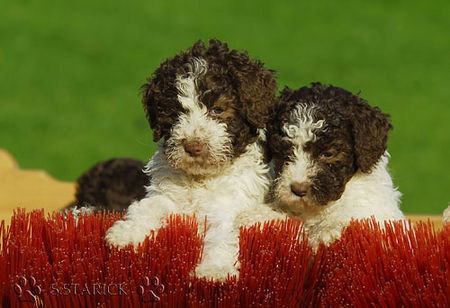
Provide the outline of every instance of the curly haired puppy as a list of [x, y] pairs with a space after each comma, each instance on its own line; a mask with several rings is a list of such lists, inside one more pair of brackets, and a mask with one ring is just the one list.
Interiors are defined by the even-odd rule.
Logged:
[[99, 162], [81, 175], [76, 182], [77, 189], [75, 194], [76, 200], [65, 208], [70, 209], [77, 207], [82, 207], [86, 210], [92, 210], [96, 211], [105, 210], [110, 210], [121, 211], [126, 209], [133, 201], [142, 199], [146, 193], [145, 186], [148, 185], [149, 179], [147, 175], [143, 172], [145, 165], [143, 162], [130, 158], [115, 158]]
[[379, 221], [393, 219], [405, 219], [398, 205], [400, 194], [394, 187], [387, 169], [387, 164], [389, 155], [386, 151], [388, 132], [392, 127], [387, 114], [383, 114], [377, 107], [371, 107], [365, 100], [341, 88], [313, 83], [311, 87], [303, 87], [295, 91], [285, 87], [277, 101], [277, 114], [268, 126], [268, 139], [273, 155], [276, 176], [271, 193], [272, 197], [280, 207], [303, 220], [313, 247], [317, 247], [320, 242], [329, 243], [340, 237], [341, 229], [353, 219], [367, 218], [373, 216]]
[[169, 213], [196, 215], [202, 231], [206, 220], [205, 244], [202, 259], [194, 273], [199, 277], [207, 277], [220, 280], [237, 273], [238, 238], [240, 226], [261, 220], [281, 217], [262, 203], [269, 186], [268, 171], [264, 154], [264, 129], [274, 102], [277, 85], [272, 71], [265, 68], [259, 61], [251, 60], [247, 53], [228, 49], [227, 44], [211, 39], [208, 48], [200, 40], [189, 49], [162, 63], [153, 75], [143, 87], [143, 102], [155, 142], [163, 138], [158, 150], [148, 163], [146, 171], [151, 178], [145, 199], [130, 205], [123, 220], [117, 222], [107, 231], [106, 238], [108, 243], [122, 247], [131, 243], [135, 245], [141, 242], [154, 230], [159, 229]]

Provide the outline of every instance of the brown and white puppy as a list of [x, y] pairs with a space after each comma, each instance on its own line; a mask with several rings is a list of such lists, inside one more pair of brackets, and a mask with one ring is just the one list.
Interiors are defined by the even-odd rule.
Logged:
[[143, 241], [150, 232], [159, 229], [169, 213], [196, 215], [202, 231], [206, 215], [207, 219], [203, 257], [196, 269], [196, 276], [223, 280], [229, 275], [237, 274], [238, 238], [240, 226], [254, 221], [281, 217], [262, 204], [269, 186], [268, 169], [263, 144], [265, 140], [264, 130], [274, 103], [277, 86], [273, 71], [266, 69], [260, 61], [250, 59], [248, 53], [228, 49], [228, 45], [217, 40], [210, 40], [208, 49], [200, 40], [187, 50], [163, 62], [143, 87], [143, 102], [155, 141], [163, 140], [157, 152], [149, 161], [146, 170], [151, 179], [145, 198], [130, 205], [123, 220], [116, 222], [106, 233], [108, 243], [122, 247], [131, 243], [135, 245]]
[[387, 169], [388, 155], [386, 151], [388, 132], [392, 127], [388, 115], [384, 114], [376, 107], [372, 107], [363, 99], [341, 88], [316, 83], [312, 83], [311, 87], [303, 87], [295, 91], [286, 87], [281, 93], [277, 101], [277, 111], [268, 128], [268, 142], [272, 150], [276, 176], [273, 184], [272, 197], [278, 206], [303, 219], [312, 244], [315, 248], [321, 242], [329, 243], [340, 237], [341, 229], [353, 219], [367, 218], [373, 216], [379, 221], [393, 219], [405, 219], [398, 205], [400, 194], [394, 187]]

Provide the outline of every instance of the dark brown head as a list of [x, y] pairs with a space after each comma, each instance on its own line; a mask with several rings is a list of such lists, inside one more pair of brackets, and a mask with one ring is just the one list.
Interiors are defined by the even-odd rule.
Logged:
[[119, 211], [127, 209], [133, 201], [142, 199], [146, 193], [145, 186], [149, 184], [149, 178], [143, 171], [145, 164], [141, 161], [130, 158], [116, 158], [98, 163], [91, 168], [78, 178], [76, 192], [76, 201], [69, 205], [68, 208], [88, 206], [93, 207], [96, 211], [101, 210], [114, 210]]
[[273, 190], [275, 198], [284, 203], [298, 209], [311, 205], [325, 205], [340, 198], [344, 191], [347, 183], [356, 172], [367, 173], [371, 171], [386, 151], [388, 131], [392, 128], [387, 114], [383, 114], [377, 107], [372, 107], [363, 99], [341, 88], [314, 83], [309, 87], [303, 87], [295, 91], [286, 87], [282, 92], [277, 100], [276, 117], [268, 124], [268, 140], [275, 166], [276, 177]]
[[259, 133], [259, 129], [265, 128], [269, 113], [273, 106], [277, 86], [273, 71], [264, 68], [261, 62], [251, 59], [247, 53], [228, 49], [227, 44], [216, 40], [210, 40], [208, 49], [202, 41], [198, 41], [189, 49], [162, 63], [146, 84], [142, 88], [144, 105], [150, 125], [153, 130], [153, 138], [155, 142], [164, 139], [163, 150], [168, 162], [172, 167], [181, 169], [191, 174], [202, 175], [214, 173], [233, 159], [243, 153], [247, 145], [256, 141]]

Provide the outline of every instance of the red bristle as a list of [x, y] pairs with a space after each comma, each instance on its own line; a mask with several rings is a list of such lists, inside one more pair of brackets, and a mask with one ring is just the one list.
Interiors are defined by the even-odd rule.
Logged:
[[[242, 229], [240, 233], [240, 280], [233, 277], [222, 283], [193, 278], [191, 274], [200, 258], [203, 247], [203, 235], [199, 233], [195, 218], [184, 216], [170, 216], [166, 226], [148, 238], [135, 251], [131, 246], [124, 249], [109, 248], [104, 239], [105, 232], [122, 215], [117, 213], [109, 214], [81, 215], [76, 222], [73, 216], [54, 213], [46, 218], [42, 210], [28, 213], [20, 209], [15, 212], [9, 227], [5, 227], [4, 221], [0, 226], [0, 303], [2, 307], [36, 307], [32, 304], [23, 305], [12, 288], [21, 275], [34, 276], [43, 291], [39, 298], [40, 304], [49, 307], [144, 307], [152, 303], [143, 302], [137, 291], [144, 278], [158, 277], [164, 288], [159, 301], [151, 306], [227, 307], [238, 306], [312, 306], [325, 305], [382, 306], [445, 306], [449, 304], [450, 242], [450, 225], [436, 233], [431, 224], [420, 223], [408, 229], [401, 223], [389, 223], [382, 228], [373, 220], [352, 223], [342, 235], [341, 239], [327, 248], [321, 245], [313, 258], [300, 222], [296, 220], [274, 221]], [[95, 283], [115, 284], [126, 282], [128, 294], [105, 296], [101, 294], [82, 294], [84, 284], [91, 286]], [[79, 283], [79, 294], [51, 294], [51, 287], [58, 283], [60, 289], [64, 283]]]
[[246, 230], [241, 230], [240, 250], [241, 276], [239, 281], [241, 305], [252, 305], [258, 303], [262, 303], [273, 306], [286, 305], [290, 303], [299, 303], [304, 296], [303, 287], [306, 276], [308, 265], [311, 259], [311, 250], [304, 239], [303, 226], [297, 219], [287, 219], [289, 220], [265, 223], [261, 229], [260, 225], [256, 225]]
[[403, 222], [394, 222], [386, 223], [383, 230], [373, 219], [360, 222], [353, 222], [342, 235], [342, 239], [329, 247], [324, 253], [328, 259], [322, 271], [322, 280], [317, 284], [320, 289], [321, 305], [350, 305], [362, 306], [373, 305], [382, 307], [399, 306], [448, 306], [450, 299], [449, 287], [450, 275], [449, 266], [450, 258], [447, 252], [450, 248], [449, 243], [439, 239], [430, 223], [418, 223], [412, 228], [408, 228]]
[[71, 294], [50, 295], [45, 292], [42, 298], [46, 306], [83, 307], [96, 306], [103, 303], [109, 307], [118, 307], [139, 305], [141, 301], [136, 292], [138, 286], [144, 277], [158, 275], [162, 282], [168, 279], [169, 292], [174, 300], [183, 299], [183, 289], [178, 285], [183, 285], [188, 278], [190, 270], [197, 262], [203, 239], [197, 236], [197, 224], [191, 217], [170, 217], [167, 227], [161, 229], [155, 239], [147, 240], [139, 255], [131, 249], [117, 250], [110, 250], [104, 241], [105, 232], [119, 216], [115, 215], [103, 216], [99, 214], [80, 216], [77, 225], [70, 213], [67, 217], [58, 212], [45, 220], [42, 211], [26, 214], [23, 210], [19, 210], [12, 219], [10, 230], [5, 232], [4, 223], [0, 230], [2, 238], [1, 263], [5, 270], [1, 278], [2, 287], [1, 300], [2, 306], [17, 306], [19, 302], [12, 288], [19, 275], [34, 276], [42, 288], [48, 293], [55, 282], [60, 287], [65, 283], [79, 283], [81, 291], [84, 284], [91, 285], [98, 282], [107, 284], [123, 282], [128, 282], [130, 296], [109, 296], [94, 295], [86, 296]]

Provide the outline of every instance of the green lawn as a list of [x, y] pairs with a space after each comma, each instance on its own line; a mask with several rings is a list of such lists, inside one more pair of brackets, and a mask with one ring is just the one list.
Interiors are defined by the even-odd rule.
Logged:
[[40, 1], [7, 0], [0, 5], [0, 147], [10, 151], [24, 168], [43, 168], [59, 179], [72, 180], [97, 161], [118, 156], [129, 156], [147, 160], [155, 149], [140, 101], [138, 89], [160, 62], [186, 48], [199, 38], [216, 37], [229, 43], [231, 48], [244, 49], [277, 71], [280, 86], [298, 87], [312, 81], [322, 81], [357, 91], [373, 105], [377, 105], [392, 115], [394, 130], [390, 136], [389, 149], [392, 156], [390, 167], [396, 184], [403, 193], [402, 209], [407, 212], [441, 213], [450, 200], [450, 34], [449, 1], [252, 1], [126, 1], [116, 0]]

